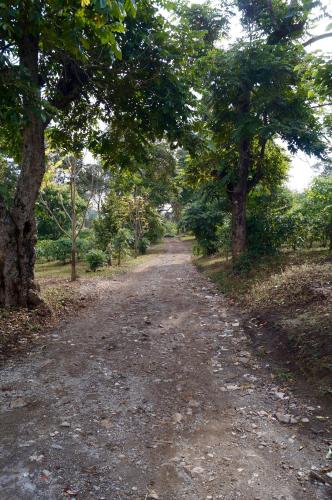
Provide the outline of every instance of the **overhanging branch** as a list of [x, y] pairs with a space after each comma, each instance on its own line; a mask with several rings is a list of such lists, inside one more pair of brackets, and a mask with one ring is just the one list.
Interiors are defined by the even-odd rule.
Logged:
[[323, 34], [315, 36], [303, 43], [303, 47], [309, 46], [310, 45], [320, 40], [330, 37], [332, 37], [332, 32], [328, 32]]

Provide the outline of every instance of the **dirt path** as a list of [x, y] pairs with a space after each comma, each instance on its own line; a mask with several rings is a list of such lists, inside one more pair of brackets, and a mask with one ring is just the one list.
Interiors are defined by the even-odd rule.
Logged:
[[[326, 452], [327, 424], [323, 422], [323, 433], [315, 428], [319, 410], [287, 393], [272, 379], [269, 370], [250, 351], [250, 345], [234, 312], [228, 310], [212, 284], [199, 274], [190, 262], [190, 255], [186, 245], [178, 241], [167, 241], [161, 252], [152, 256], [148, 262], [109, 285], [109, 291], [99, 305], [89, 309], [48, 336], [44, 343], [20, 360], [14, 359], [0, 374], [1, 419], [0, 500], [25, 499], [152, 499], [169, 500], [246, 499], [330, 499], [328, 487], [307, 480], [311, 466], [323, 466]], [[278, 411], [283, 415], [290, 413], [310, 421], [283, 425], [274, 416]]]

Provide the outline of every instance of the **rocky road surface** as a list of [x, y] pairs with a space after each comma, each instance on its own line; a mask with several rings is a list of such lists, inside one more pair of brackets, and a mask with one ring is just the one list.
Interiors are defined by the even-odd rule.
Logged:
[[328, 418], [316, 404], [296, 398], [272, 377], [266, 360], [255, 357], [236, 311], [229, 308], [221, 294], [192, 266], [189, 247], [181, 241], [171, 239], [146, 262], [120, 278], [108, 282], [100, 301], [43, 338], [43, 342], [22, 357], [11, 359], [0, 373], [0, 451], [0, 500], [29, 499], [183, 500], [234, 499], [256, 500], [331, 499], [331, 487], [309, 479], [310, 470], [327, 465], [325, 458], [331, 433]]

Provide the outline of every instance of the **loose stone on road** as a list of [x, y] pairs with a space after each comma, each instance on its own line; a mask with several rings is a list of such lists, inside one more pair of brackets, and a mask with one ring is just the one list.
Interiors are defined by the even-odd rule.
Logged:
[[12, 358], [0, 373], [1, 403], [0, 425], [1, 449], [0, 500], [73, 498], [82, 499], [229, 500], [330, 499], [331, 487], [309, 480], [311, 468], [319, 468], [325, 464], [326, 445], [323, 434], [314, 432], [319, 410], [315, 404], [297, 398], [274, 380], [264, 360], [256, 358], [237, 312], [229, 308], [214, 286], [192, 266], [189, 246], [178, 240], [167, 240], [147, 261], [116, 281], [110, 281], [102, 300], [45, 337], [43, 343], [21, 358]]

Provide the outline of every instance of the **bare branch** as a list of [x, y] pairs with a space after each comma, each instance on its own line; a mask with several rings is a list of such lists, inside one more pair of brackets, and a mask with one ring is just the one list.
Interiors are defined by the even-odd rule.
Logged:
[[327, 37], [332, 37], [332, 32], [328, 32], [323, 34], [315, 36], [303, 43], [303, 47], [305, 47], [314, 43], [322, 39], [329, 38]]
[[71, 216], [67, 210], [63, 202], [63, 201], [62, 195], [61, 192], [59, 197], [61, 205], [65, 213], [69, 219], [71, 221], [72, 221], [72, 217]]
[[46, 200], [43, 199], [42, 193], [40, 193], [40, 199], [42, 203], [46, 209], [48, 213], [52, 219], [56, 224], [61, 231], [62, 232], [69, 238], [71, 238], [70, 234], [63, 228], [56, 217], [46, 201]]
[[93, 178], [91, 188], [91, 192], [90, 196], [87, 201], [87, 205], [83, 214], [82, 222], [81, 223], [79, 227], [77, 228], [76, 233], [75, 239], [77, 238], [83, 227], [85, 223], [87, 215], [88, 210], [90, 206], [91, 201], [93, 198], [95, 194], [96, 190], [94, 184], [94, 180]]
[[332, 106], [332, 103], [325, 103], [316, 105], [310, 107], [310, 109], [312, 109], [328, 106]]

